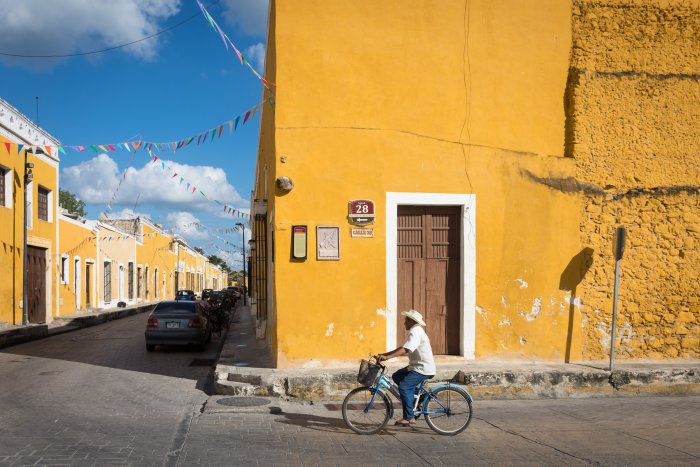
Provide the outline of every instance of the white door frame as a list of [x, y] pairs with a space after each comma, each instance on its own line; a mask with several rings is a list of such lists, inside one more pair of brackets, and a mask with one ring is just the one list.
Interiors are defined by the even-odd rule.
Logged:
[[82, 295], [81, 291], [82, 281], [82, 273], [81, 260], [80, 256], [75, 256], [73, 261], [74, 263], [74, 292], [75, 296], [76, 310], [81, 310], [81, 301]]
[[460, 206], [462, 210], [462, 235], [460, 253], [460, 270], [462, 281], [460, 296], [460, 354], [467, 359], [475, 359], [475, 317], [476, 295], [476, 253], [475, 194], [426, 193], [386, 192], [386, 285], [387, 307], [384, 311], [386, 315], [386, 348], [391, 351], [397, 347], [397, 327], [398, 323], [397, 296], [397, 210], [399, 205], [454, 206]]

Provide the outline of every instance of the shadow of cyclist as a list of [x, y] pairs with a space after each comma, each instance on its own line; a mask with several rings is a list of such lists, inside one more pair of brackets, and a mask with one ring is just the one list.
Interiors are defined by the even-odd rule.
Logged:
[[281, 413], [285, 417], [276, 421], [280, 423], [299, 426], [319, 431], [323, 431], [337, 433], [352, 433], [342, 419], [343, 418], [325, 417], [310, 414], [290, 413]]

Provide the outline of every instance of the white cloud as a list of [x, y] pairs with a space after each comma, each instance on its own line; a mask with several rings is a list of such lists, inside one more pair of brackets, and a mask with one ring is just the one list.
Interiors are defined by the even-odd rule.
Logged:
[[223, 16], [227, 24], [235, 26], [240, 33], [251, 36], [265, 36], [267, 30], [268, 0], [222, 0], [223, 12]]
[[208, 234], [205, 230], [201, 230], [191, 224], [199, 222], [199, 219], [189, 212], [183, 211], [179, 211], [175, 212], [171, 212], [167, 215], [166, 220], [170, 227], [176, 227], [177, 231], [176, 232], [186, 240], [191, 241], [205, 240], [209, 238]]
[[[129, 167], [112, 206], [132, 206], [138, 201], [138, 206], [155, 206], [176, 209], [180, 211], [206, 211], [223, 218], [232, 218], [223, 212], [223, 207], [213, 201], [214, 199], [234, 208], [247, 206], [248, 202], [242, 198], [236, 190], [227, 180], [225, 171], [221, 168], [206, 166], [195, 166], [159, 159], [154, 163], [150, 161], [140, 168]], [[122, 175], [115, 161], [105, 154], [100, 155], [74, 166], [63, 168], [60, 179], [62, 187], [75, 194], [82, 200], [89, 204], [107, 204], [114, 194]], [[200, 190], [206, 194], [206, 198], [200, 194]], [[162, 170], [164, 162], [167, 170]]]
[[[30, 55], [52, 55], [91, 51], [114, 46], [137, 40], [163, 29], [165, 21], [180, 12], [182, 0], [125, 0], [115, 1], [69, 0], [52, 1], [40, 0], [0, 0], [0, 42], [3, 52]], [[162, 35], [122, 48], [123, 52], [146, 60], [154, 60]], [[20, 59], [5, 59], [6, 62], [31, 66], [48, 66], [46, 60], [27, 62]]]
[[265, 45], [259, 42], [247, 48], [243, 51], [243, 55], [251, 62], [258, 72], [264, 73], [265, 59]]

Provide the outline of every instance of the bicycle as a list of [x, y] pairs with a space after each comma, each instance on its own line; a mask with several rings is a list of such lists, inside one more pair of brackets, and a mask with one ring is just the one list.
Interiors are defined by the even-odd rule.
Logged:
[[[375, 363], [365, 360], [361, 364], [358, 380], [363, 386], [351, 390], [343, 401], [342, 410], [343, 419], [350, 429], [359, 434], [367, 435], [376, 433], [382, 430], [393, 416], [394, 410], [391, 395], [401, 401], [397, 385], [385, 375], [386, 367], [374, 359]], [[414, 398], [414, 412], [416, 420], [422, 415], [431, 429], [441, 435], [457, 435], [468, 427], [472, 418], [472, 397], [464, 387], [448, 382], [429, 389], [425, 388], [426, 380], [420, 384]]]

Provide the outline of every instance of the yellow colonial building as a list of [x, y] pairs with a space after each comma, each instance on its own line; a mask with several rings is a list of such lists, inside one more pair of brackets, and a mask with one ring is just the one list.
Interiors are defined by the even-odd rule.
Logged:
[[98, 306], [97, 276], [100, 256], [98, 254], [99, 230], [95, 221], [88, 221], [66, 213], [61, 213], [59, 217], [59, 237], [60, 253], [57, 263], [56, 281], [59, 289], [59, 315], [64, 316], [92, 310]]
[[99, 308], [109, 308], [116, 307], [120, 301], [130, 305], [136, 303], [137, 284], [134, 273], [136, 265], [136, 241], [134, 237], [126, 232], [110, 224], [99, 222], [97, 226], [98, 230], [97, 235], [99, 240], [97, 245], [98, 255], [98, 273], [97, 284]]
[[156, 224], [149, 219], [143, 216], [130, 219], [111, 219], [105, 222], [115, 226], [133, 236], [136, 240], [136, 255], [138, 259], [134, 274], [136, 285], [135, 298], [138, 303], [170, 299], [174, 298], [176, 277], [177, 251], [173, 237], [163, 229], [161, 225]]
[[201, 295], [201, 291], [205, 288], [205, 273], [208, 263], [207, 258], [190, 246], [180, 236], [175, 236], [178, 271], [178, 290], [186, 289], [194, 291], [196, 295]]
[[[317, 366], [345, 362], [400, 346], [405, 336], [399, 312], [413, 307], [424, 314], [434, 353], [468, 359], [487, 357], [570, 361], [603, 358], [609, 348], [612, 305], [613, 234], [617, 225], [629, 226], [628, 266], [622, 282], [619, 346], [622, 358], [698, 357], [700, 233], [700, 121], [699, 40], [699, 2], [672, 1], [650, 7], [631, 0], [535, 0], [528, 2], [489, 0], [450, 2], [398, 1], [315, 2], [271, 0], [265, 76], [276, 85], [263, 112], [253, 198], [252, 288], [261, 336], [269, 340], [277, 366]], [[656, 19], [648, 31], [650, 9]]]
[[[55, 151], [58, 141], [5, 101], [0, 98], [0, 227], [0, 304], [0, 323], [21, 324], [23, 320], [23, 263], [26, 252], [28, 281], [26, 311], [29, 323], [48, 323], [59, 312], [57, 296], [58, 290], [55, 274], [58, 252], [58, 205], [59, 159]], [[27, 221], [26, 225], [27, 251], [23, 249], [25, 229], [24, 219], [25, 181], [25, 166], [31, 174], [27, 181], [26, 190]], [[55, 146], [53, 151], [46, 146]], [[23, 148], [32, 147], [31, 152]]]
[[205, 288], [209, 288], [215, 290], [219, 290], [227, 286], [228, 279], [228, 275], [222, 271], [220, 267], [214, 265], [207, 261], [205, 267], [206, 265], [205, 280]]

